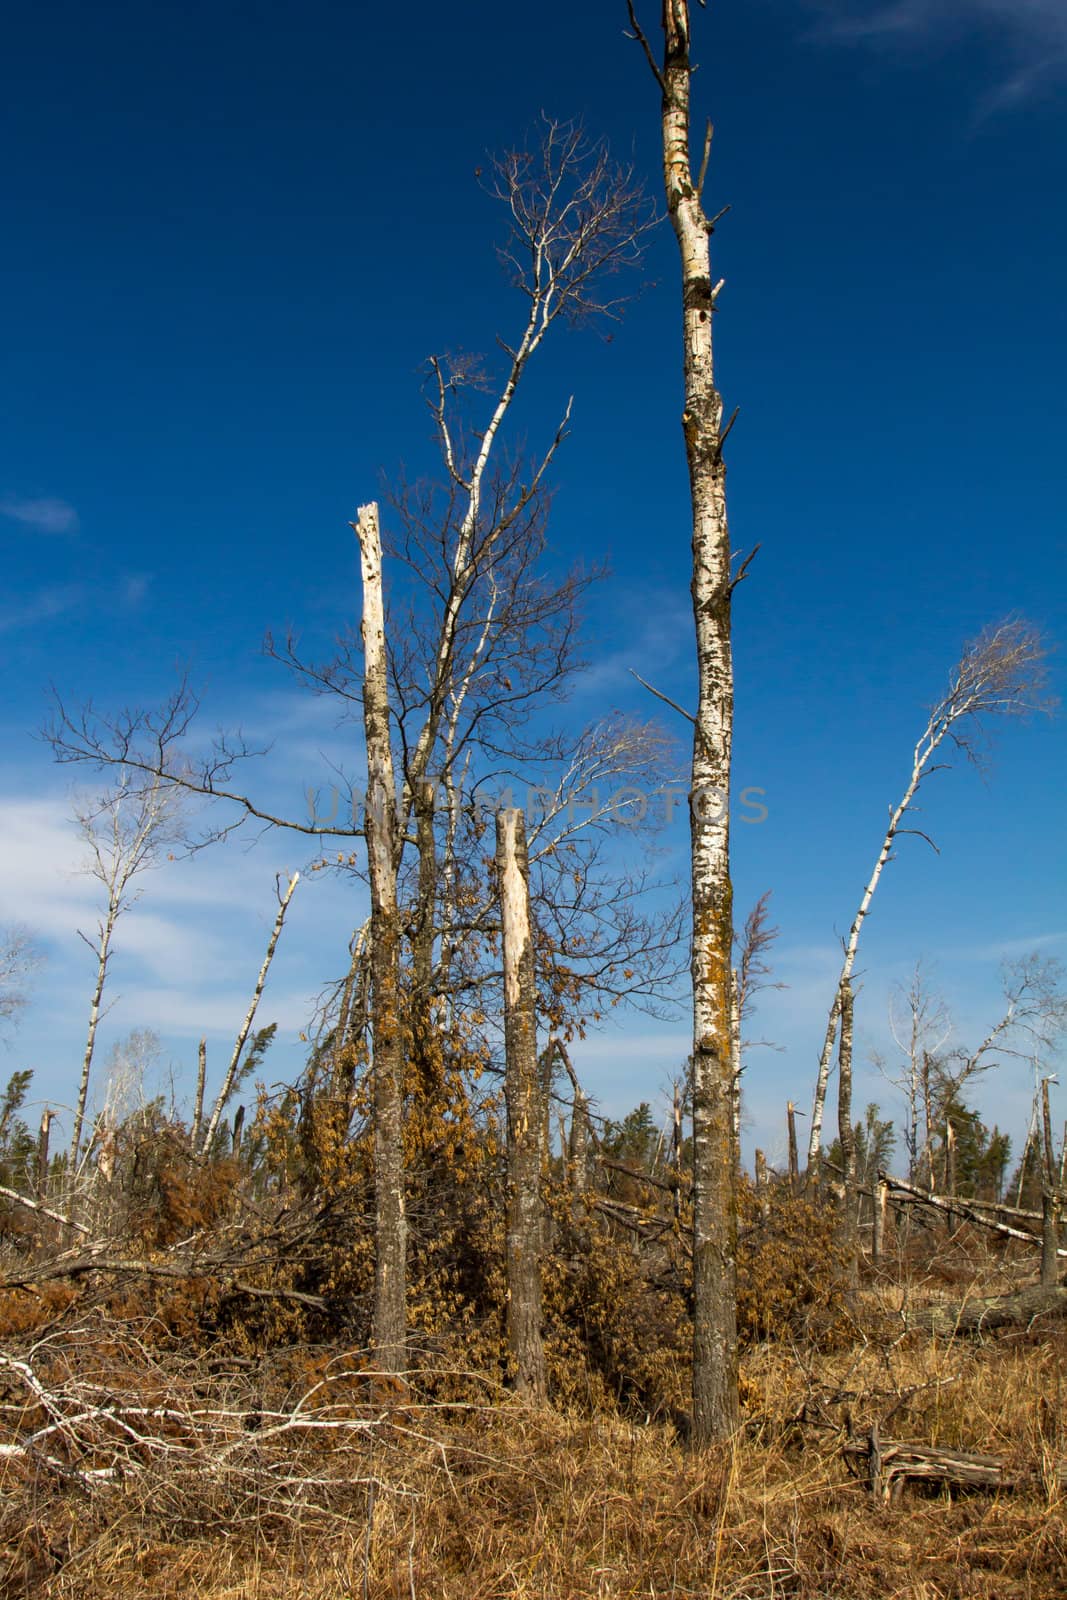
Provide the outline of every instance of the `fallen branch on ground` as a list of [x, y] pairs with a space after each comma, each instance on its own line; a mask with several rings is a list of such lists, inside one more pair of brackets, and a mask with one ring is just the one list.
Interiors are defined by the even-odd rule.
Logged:
[[[879, 1438], [878, 1429], [873, 1427], [866, 1440], [854, 1440], [845, 1445], [843, 1453], [850, 1470], [857, 1476], [864, 1475], [872, 1492], [887, 1501], [898, 1496], [907, 1481], [932, 1483], [950, 1488], [1006, 1492], [1045, 1486], [1045, 1475], [1037, 1467], [1027, 1470], [1012, 1469], [999, 1457]], [[1067, 1488], [1067, 1464], [1066, 1460], [1058, 1463], [1048, 1476], [1062, 1490]]]

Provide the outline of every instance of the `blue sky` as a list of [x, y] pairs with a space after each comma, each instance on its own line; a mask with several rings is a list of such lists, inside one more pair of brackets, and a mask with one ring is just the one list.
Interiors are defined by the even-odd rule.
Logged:
[[[92, 968], [75, 930], [95, 917], [68, 816], [70, 779], [37, 738], [48, 684], [108, 706], [159, 700], [183, 666], [203, 690], [206, 728], [238, 725], [275, 745], [258, 782], [269, 799], [296, 806], [350, 739], [260, 651], [264, 630], [294, 624], [312, 653], [356, 614], [358, 573], [348, 519], [402, 461], [411, 473], [434, 465], [420, 367], [432, 351], [491, 351], [518, 311], [492, 254], [501, 219], [473, 176], [488, 152], [518, 143], [539, 112], [581, 117], [657, 185], [657, 96], [614, 0], [538, 9], [410, 4], [402, 14], [330, 3], [259, 8], [215, 3], [21, 7], [8, 21], [2, 91], [0, 461], [2, 713], [0, 917], [38, 930], [48, 957], [0, 1073], [28, 1064], [52, 1104], [71, 1098]], [[695, 17], [697, 111], [717, 124], [709, 196], [734, 208], [717, 232], [719, 383], [741, 415], [729, 445], [734, 544], [763, 546], [736, 603], [737, 781], [767, 790], [768, 821], [735, 830], [738, 907], [773, 889], [781, 992], [768, 997], [758, 1028], [783, 1048], [752, 1057], [748, 1137], [779, 1150], [784, 1098], [807, 1101], [844, 933], [923, 719], [962, 643], [988, 621], [1019, 610], [1065, 640], [1064, 276], [1067, 265], [1067, 22], [1060, 0], [717, 1]], [[575, 709], [652, 711], [629, 667], [683, 700], [693, 695], [674, 243], [664, 226], [651, 242], [640, 294], [612, 339], [559, 330], [532, 371], [517, 418], [532, 443], [546, 440], [572, 394], [572, 432], [559, 459], [551, 539], [561, 561], [609, 559], [614, 574], [589, 603], [590, 676]], [[964, 1040], [995, 1018], [999, 958], [1033, 948], [1067, 957], [1061, 815], [1066, 762], [1060, 722], [1007, 729], [987, 782], [965, 769], [932, 780], [921, 820], [942, 853], [909, 839], [886, 875], [861, 947], [860, 1047], [886, 1043], [886, 997], [921, 954], [932, 959]], [[277, 834], [156, 873], [122, 928], [99, 1061], [130, 1027], [157, 1026], [184, 1093], [202, 1030], [221, 1063], [242, 1016], [273, 914], [273, 874], [305, 864], [305, 846]], [[295, 1072], [310, 999], [339, 966], [358, 909], [350, 888], [319, 877], [300, 888], [262, 1010], [282, 1029], [271, 1070]], [[653, 1100], [685, 1051], [685, 1026], [631, 1018], [583, 1046], [583, 1071], [607, 1111]], [[986, 1115], [1018, 1127], [1030, 1102], [1027, 1073], [1009, 1063], [982, 1090]], [[891, 1098], [869, 1072], [859, 1094]]]

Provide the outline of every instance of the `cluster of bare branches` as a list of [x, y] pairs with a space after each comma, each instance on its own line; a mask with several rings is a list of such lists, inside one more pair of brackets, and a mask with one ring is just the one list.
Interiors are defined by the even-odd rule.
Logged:
[[293, 1514], [351, 1515], [352, 1490], [388, 1479], [393, 1493], [405, 1493], [405, 1473], [423, 1455], [418, 1446], [430, 1444], [447, 1474], [447, 1449], [439, 1436], [432, 1440], [413, 1411], [377, 1396], [366, 1351], [337, 1352], [316, 1379], [265, 1400], [263, 1386], [241, 1358], [211, 1363], [196, 1357], [164, 1356], [131, 1327], [103, 1331], [92, 1323], [49, 1331], [17, 1351], [0, 1352], [0, 1451], [9, 1484], [70, 1486], [94, 1498], [118, 1489], [176, 1517], [222, 1522], [252, 1504], [261, 1524]]
[[16, 1019], [26, 1003], [28, 985], [41, 959], [41, 953], [28, 929], [17, 925], [0, 927], [0, 1022]]

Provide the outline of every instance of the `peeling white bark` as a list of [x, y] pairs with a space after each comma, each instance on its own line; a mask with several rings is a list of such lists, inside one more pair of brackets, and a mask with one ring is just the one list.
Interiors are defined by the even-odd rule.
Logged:
[[401, 1371], [406, 1361], [406, 1226], [403, 1149], [403, 1057], [399, 1013], [400, 932], [397, 899], [397, 810], [390, 736], [381, 543], [377, 503], [360, 506], [354, 528], [360, 545], [363, 598], [362, 636], [365, 662], [363, 696], [368, 778], [365, 824], [371, 896], [371, 1029], [374, 1096], [376, 1273], [373, 1337], [377, 1357], [384, 1370]]
[[690, 18], [688, 0], [663, 0], [663, 66], [657, 64], [630, 2], [630, 19], [661, 89], [664, 182], [668, 212], [678, 244], [682, 278], [684, 409], [682, 413], [692, 504], [692, 597], [696, 636], [698, 695], [692, 763], [691, 820], [692, 900], [694, 1202], [693, 1267], [694, 1278], [693, 1441], [701, 1446], [730, 1435], [737, 1427], [736, 1272], [735, 1054], [731, 996], [732, 896], [729, 866], [729, 810], [733, 701], [730, 610], [732, 588], [723, 455], [722, 401], [714, 382], [712, 319], [721, 283], [712, 286], [709, 239], [713, 224], [702, 207], [701, 192], [710, 147], [710, 128], [699, 177], [694, 181], [690, 155]]
[[240, 1062], [240, 1057], [251, 1030], [292, 896], [299, 880], [299, 873], [294, 873], [280, 898], [279, 907], [251, 1000], [232, 1052], [231, 1058], [200, 1146], [201, 1156], [207, 1156], [211, 1149], [220, 1120], [232, 1093]]

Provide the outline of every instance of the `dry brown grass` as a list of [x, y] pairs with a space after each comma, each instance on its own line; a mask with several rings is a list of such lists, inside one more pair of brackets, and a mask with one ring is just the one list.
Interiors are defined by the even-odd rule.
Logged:
[[[113, 1411], [152, 1399], [186, 1418], [155, 1427], [160, 1439], [194, 1452], [135, 1445], [113, 1421], [75, 1422], [63, 1459], [83, 1472], [118, 1462], [121, 1479], [81, 1480], [10, 1454], [0, 1465], [6, 1597], [240, 1600], [615, 1600], [670, 1596], [689, 1600], [1061, 1600], [1067, 1590], [1067, 1518], [1053, 1491], [1043, 1487], [1049, 1465], [1067, 1452], [1067, 1337], [1053, 1329], [983, 1343], [937, 1341], [904, 1331], [897, 1313], [902, 1290], [886, 1287], [841, 1310], [854, 1335], [821, 1354], [775, 1342], [750, 1351], [744, 1363], [745, 1427], [733, 1446], [698, 1456], [686, 1453], [669, 1426], [528, 1410], [478, 1378], [422, 1375], [407, 1393], [380, 1393], [353, 1355], [306, 1349], [217, 1370], [152, 1351], [129, 1335], [82, 1329], [36, 1361], [51, 1393], [106, 1409], [105, 1378]], [[846, 1472], [840, 1446], [874, 1422], [892, 1436], [997, 1453], [1034, 1475], [1027, 1491], [997, 1496], [905, 1493], [899, 1503], [884, 1506]], [[44, 1416], [11, 1381], [4, 1392], [5, 1438], [26, 1438]], [[271, 1434], [272, 1416], [289, 1417], [303, 1395], [303, 1415], [335, 1426]]]

